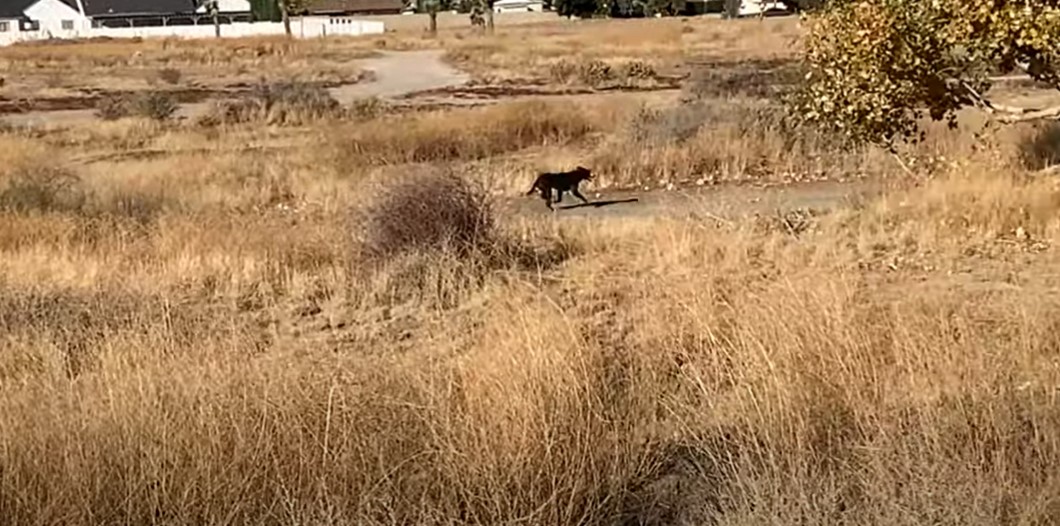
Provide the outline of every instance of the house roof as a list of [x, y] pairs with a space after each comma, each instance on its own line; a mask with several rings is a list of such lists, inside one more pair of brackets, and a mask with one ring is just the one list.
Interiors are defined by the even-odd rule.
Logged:
[[38, 0], [0, 0], [0, 18], [10, 19], [23, 17], [23, 11]]
[[[157, 14], [188, 13], [195, 13], [196, 5], [195, 0], [82, 0], [86, 16], [111, 16]], [[76, 0], [62, 0], [76, 9], [77, 4]]]
[[376, 11], [389, 11], [387, 10], [399, 11], [403, 9], [405, 5], [404, 0], [311, 0], [307, 6], [306, 11], [311, 14], [350, 13]]

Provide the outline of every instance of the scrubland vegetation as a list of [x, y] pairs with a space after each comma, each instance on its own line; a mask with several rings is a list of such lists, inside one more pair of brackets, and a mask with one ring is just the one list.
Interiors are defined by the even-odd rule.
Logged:
[[[627, 93], [503, 102], [480, 108], [396, 111], [378, 100], [338, 111], [318, 96], [269, 93], [195, 123], [127, 116], [87, 126], [3, 130], [0, 137], [0, 513], [4, 524], [1051, 524], [1060, 521], [1060, 349], [1056, 243], [1060, 240], [1060, 185], [1040, 170], [1055, 164], [1060, 146], [1055, 124], [987, 127], [977, 115], [963, 114], [959, 129], [928, 125], [926, 142], [891, 153], [792, 124], [766, 93], [778, 78], [749, 82], [747, 69], [693, 75], [673, 97]], [[622, 32], [622, 23], [590, 23], [583, 34], [557, 25], [506, 28], [494, 39], [444, 40], [448, 50], [485, 69], [546, 78], [553, 58], [598, 59], [617, 46], [625, 60], [651, 60], [660, 73], [696, 58], [786, 56], [786, 45], [763, 47], [739, 35], [797, 34], [794, 25], [768, 21], [722, 22], [636, 21], [657, 32]], [[753, 216], [734, 201], [725, 215], [692, 209], [687, 217], [553, 218], [518, 200], [537, 170], [594, 167], [596, 189], [867, 180], [888, 188], [886, 194], [829, 211], [787, 210]], [[55, 57], [95, 48], [57, 47]], [[515, 45], [524, 37], [547, 46]]]

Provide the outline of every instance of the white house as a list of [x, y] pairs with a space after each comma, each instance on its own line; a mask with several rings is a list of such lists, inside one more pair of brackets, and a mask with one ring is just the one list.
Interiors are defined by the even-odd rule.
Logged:
[[15, 38], [15, 35], [21, 31], [21, 24], [22, 22], [21, 13], [13, 14], [7, 12], [3, 6], [0, 6], [0, 42], [6, 38]]
[[[55, 38], [84, 38], [99, 37], [122, 38], [211, 38], [215, 36], [212, 17], [193, 0], [0, 0], [0, 46], [22, 41]], [[385, 33], [384, 22], [360, 20], [346, 16], [295, 16], [291, 22], [292, 35], [301, 38], [310, 38], [345, 35], [352, 36]], [[251, 22], [249, 0], [219, 0], [221, 37], [238, 37], [280, 35], [285, 33], [284, 24], [277, 22]], [[402, 0], [354, 0], [369, 3], [383, 1], [393, 2]]]
[[23, 11], [24, 17], [33, 23], [37, 30], [46, 37], [52, 36], [59, 37], [72, 33], [81, 34], [91, 27], [91, 22], [84, 14], [79, 0], [34, 0], [27, 5]]
[[[236, 14], [249, 13], [251, 10], [250, 0], [218, 0], [218, 12], [226, 14]], [[199, 13], [205, 13], [208, 11], [203, 5], [195, 11]]]

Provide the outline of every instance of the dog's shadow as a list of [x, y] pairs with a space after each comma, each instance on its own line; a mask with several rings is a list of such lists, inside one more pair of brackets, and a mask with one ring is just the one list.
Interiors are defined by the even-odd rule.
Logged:
[[618, 204], [638, 202], [640, 198], [626, 198], [628, 199], [614, 200], [593, 201], [586, 203], [579, 203], [568, 205], [559, 206], [558, 209], [565, 210], [588, 207], [599, 208]]

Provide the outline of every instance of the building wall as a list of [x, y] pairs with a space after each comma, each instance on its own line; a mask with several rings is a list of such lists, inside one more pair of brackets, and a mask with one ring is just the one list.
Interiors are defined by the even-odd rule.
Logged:
[[[42, 33], [45, 37], [49, 34], [56, 37], [68, 34], [72, 31], [78, 33], [90, 28], [90, 24], [87, 18], [81, 16], [79, 12], [59, 0], [40, 0], [25, 10], [26, 17], [39, 22], [40, 26], [39, 33]], [[72, 29], [64, 28], [64, 21], [72, 25]]]
[[517, 12], [540, 12], [544, 11], [543, 1], [538, 0], [502, 0], [494, 4], [494, 10], [496, 13]]
[[[71, 31], [52, 32], [50, 37], [59, 38], [86, 38], [99, 37], [122, 38], [214, 38], [215, 32], [212, 24], [193, 26], [165, 26], [109, 28], [105, 27], [76, 29]], [[344, 17], [302, 17], [291, 19], [292, 35], [299, 38], [314, 38], [330, 36], [354, 36], [380, 34], [386, 32], [384, 22], [362, 20]], [[229, 38], [278, 35], [283, 35], [285, 31], [282, 23], [272, 22], [239, 22], [220, 26], [222, 37]], [[0, 35], [0, 46], [19, 41], [50, 38], [46, 31], [24, 32], [7, 37]]]
[[[251, 12], [251, 4], [249, 0], [219, 0], [218, 5], [220, 13], [247, 13]], [[199, 7], [196, 11], [200, 13], [206, 13], [207, 9], [204, 7]]]
[[0, 18], [0, 26], [6, 26], [6, 31], [0, 32], [0, 43], [6, 38], [15, 38], [15, 35], [20, 32], [20, 20], [16, 19], [12, 19]]

